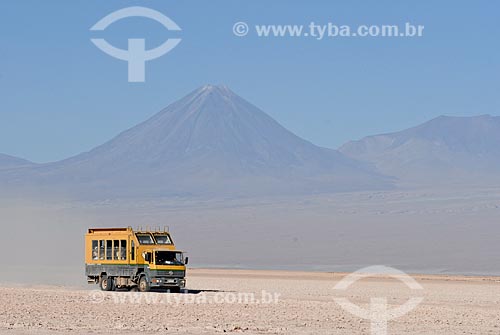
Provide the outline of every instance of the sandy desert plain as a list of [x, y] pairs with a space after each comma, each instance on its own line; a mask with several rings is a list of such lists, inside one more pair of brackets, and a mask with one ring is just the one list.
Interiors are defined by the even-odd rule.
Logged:
[[0, 288], [0, 334], [166, 334], [209, 334], [232, 333], [261, 334], [370, 334], [370, 320], [364, 320], [345, 311], [334, 301], [335, 297], [343, 296], [363, 308], [367, 308], [371, 297], [387, 297], [390, 308], [400, 306], [411, 297], [418, 295], [424, 298], [423, 302], [415, 309], [406, 315], [388, 322], [388, 334], [500, 334], [500, 279], [495, 277], [432, 275], [413, 276], [424, 289], [418, 292], [409, 289], [397, 279], [380, 276], [361, 280], [342, 293], [334, 289], [335, 284], [346, 275], [341, 273], [274, 271], [197, 269], [190, 269], [187, 276], [189, 283], [189, 293], [175, 294], [163, 292], [138, 293], [126, 292], [100, 292], [94, 286], [71, 287], [3, 284]]

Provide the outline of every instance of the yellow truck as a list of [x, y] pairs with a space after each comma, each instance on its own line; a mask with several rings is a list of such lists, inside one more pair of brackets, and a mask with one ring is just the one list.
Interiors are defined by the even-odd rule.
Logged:
[[168, 289], [172, 292], [178, 292], [185, 288], [186, 282], [185, 276], [188, 259], [182, 251], [177, 250], [170, 234], [166, 229], [161, 230], [141, 230], [135, 231], [130, 227], [125, 228], [90, 228], [85, 236], [85, 269], [88, 282], [98, 284], [102, 290], [107, 291], [123, 288], [145, 292], [153, 288], [159, 288]]

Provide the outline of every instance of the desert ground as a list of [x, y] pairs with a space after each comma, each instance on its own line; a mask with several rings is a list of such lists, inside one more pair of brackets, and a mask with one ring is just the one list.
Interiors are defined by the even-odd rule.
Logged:
[[3, 284], [0, 288], [0, 334], [138, 334], [207, 334], [232, 333], [261, 334], [370, 334], [370, 321], [362, 319], [343, 310], [333, 298], [345, 297], [362, 308], [367, 308], [372, 297], [386, 297], [391, 308], [395, 308], [414, 296], [422, 296], [424, 300], [418, 307], [402, 317], [388, 321], [388, 334], [500, 334], [500, 277], [483, 277], [420, 275], [413, 276], [423, 289], [419, 291], [411, 290], [397, 279], [381, 276], [363, 279], [355, 283], [347, 290], [339, 293], [334, 287], [346, 274], [339, 273], [242, 270], [190, 269], [187, 274], [189, 291], [181, 295], [162, 292], [139, 293], [133, 292], [107, 292], [97, 291], [95, 286], [52, 286]]

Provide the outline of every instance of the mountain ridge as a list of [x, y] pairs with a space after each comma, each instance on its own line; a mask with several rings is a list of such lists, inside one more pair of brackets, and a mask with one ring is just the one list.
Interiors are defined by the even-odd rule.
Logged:
[[440, 116], [424, 123], [398, 132], [369, 136], [356, 141], [350, 141], [340, 147], [339, 151], [352, 158], [374, 164], [381, 173], [392, 175], [404, 180], [411, 180], [423, 182], [427, 179], [432, 183], [439, 181], [470, 182], [488, 176], [499, 175], [500, 159], [500, 117], [485, 115], [467, 117], [451, 116]]
[[190, 194], [211, 193], [215, 194], [278, 193], [284, 194], [347, 191], [367, 189], [384, 189], [391, 186], [390, 179], [374, 171], [368, 164], [362, 163], [345, 156], [336, 150], [319, 147], [293, 134], [268, 115], [224, 86], [205, 85], [173, 103], [143, 122], [119, 134], [109, 141], [89, 151], [61, 161], [24, 170], [25, 175], [14, 176], [16, 180], [24, 179], [33, 183], [68, 185], [92, 193], [92, 187], [105, 193], [172, 194]]
[[26, 159], [25, 159], [5, 154], [0, 153], [0, 169], [14, 168], [28, 166], [32, 166], [36, 164]]

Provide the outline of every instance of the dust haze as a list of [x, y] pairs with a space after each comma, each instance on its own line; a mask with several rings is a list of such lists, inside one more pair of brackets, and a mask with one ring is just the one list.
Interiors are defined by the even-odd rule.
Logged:
[[439, 191], [435, 190], [367, 192], [295, 197], [192, 199], [111, 200], [98, 202], [71, 201], [67, 199], [10, 200], [4, 199], [0, 202], [0, 219], [5, 230], [1, 236], [0, 251], [4, 256], [0, 261], [3, 282], [37, 283], [77, 286], [85, 285], [83, 236], [89, 227], [144, 227], [169, 226], [177, 247], [187, 252], [190, 257], [192, 267], [252, 268], [319, 271], [351, 271], [368, 265], [381, 264], [392, 266], [414, 273], [443, 273], [499, 275], [500, 271], [494, 265], [500, 263], [500, 248], [497, 242], [500, 232], [497, 220], [500, 203], [500, 189], [463, 190], [457, 189], [452, 191]]

